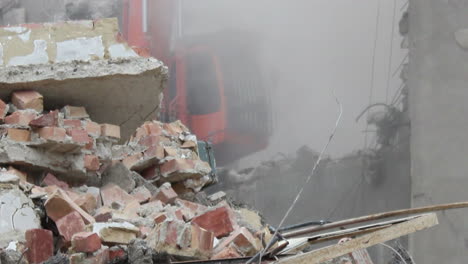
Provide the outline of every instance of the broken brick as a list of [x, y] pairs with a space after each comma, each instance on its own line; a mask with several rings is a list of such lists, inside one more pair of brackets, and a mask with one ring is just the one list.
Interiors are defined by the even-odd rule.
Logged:
[[141, 138], [138, 142], [138, 144], [144, 146], [148, 147], [155, 146], [159, 145], [160, 141], [160, 137], [158, 136], [153, 135], [149, 135]]
[[131, 169], [141, 160], [142, 156], [142, 154], [141, 153], [137, 153], [123, 159], [122, 162], [125, 167], [129, 169]]
[[148, 180], [152, 180], [155, 179], [159, 177], [159, 167], [158, 165], [154, 165], [142, 171], [141, 174], [143, 177], [144, 178]]
[[167, 215], [164, 213], [159, 213], [154, 216], [154, 221], [156, 224], [160, 224], [164, 222], [167, 218]]
[[31, 139], [31, 133], [29, 130], [12, 128], [8, 128], [7, 130], [7, 134], [8, 138], [14, 141], [21, 142], [29, 142]]
[[141, 203], [148, 202], [151, 197], [151, 193], [146, 187], [142, 186], [138, 187], [131, 192], [131, 195]]
[[69, 189], [69, 185], [66, 182], [58, 180], [53, 174], [49, 173], [48, 172], [46, 176], [43, 180], [42, 183], [46, 185], [46, 186], [50, 186], [55, 185], [64, 190], [68, 190]]
[[38, 133], [40, 137], [47, 140], [58, 141], [64, 141], [66, 137], [66, 131], [64, 128], [54, 127], [46, 127], [38, 129]]
[[34, 120], [37, 116], [34, 112], [24, 111], [16, 111], [10, 115], [6, 116], [4, 120], [5, 123], [8, 124], [23, 126], [29, 126], [29, 123]]
[[53, 235], [51, 231], [44, 229], [31, 229], [26, 231], [25, 235], [26, 243], [26, 249], [27, 247], [26, 256], [27, 260], [32, 264], [42, 263], [42, 262], [47, 260], [52, 257], [54, 252]]
[[13, 92], [12, 97], [12, 102], [18, 110], [19, 109], [33, 109], [37, 111], [38, 112], [42, 112], [43, 110], [43, 96], [37, 92], [35, 91], [30, 90], [27, 90], [23, 91], [19, 91]]
[[87, 130], [88, 135], [95, 137], [99, 137], [101, 134], [101, 126], [97, 123], [90, 121], [86, 121], [85, 128], [86, 132]]
[[213, 248], [214, 237], [214, 233], [206, 230], [196, 225], [191, 225], [191, 232], [192, 236], [191, 243], [191, 248], [207, 252], [211, 251]]
[[211, 259], [213, 260], [224, 259], [237, 258], [241, 258], [242, 256], [237, 250], [234, 246], [230, 245], [230, 246], [223, 249], [218, 253], [212, 256]]
[[58, 114], [59, 114], [58, 110], [54, 110], [56, 111], [50, 111], [50, 112], [39, 117], [29, 122], [29, 126], [38, 128], [43, 127], [56, 127], [59, 125], [58, 122]]
[[229, 235], [226, 239], [221, 242], [217, 247], [221, 249], [228, 247], [232, 242], [236, 246], [239, 251], [245, 255], [252, 255], [259, 250], [258, 246], [257, 241], [253, 235], [244, 227], [240, 227]]
[[229, 235], [233, 231], [235, 226], [234, 215], [230, 208], [226, 206], [223, 206], [207, 212], [196, 217], [192, 219], [192, 223], [193, 223], [205, 229], [214, 233], [215, 237], [220, 238]]
[[101, 124], [101, 135], [104, 136], [113, 138], [120, 139], [120, 126], [109, 124]]
[[163, 126], [164, 130], [168, 133], [173, 136], [177, 136], [183, 132], [185, 131], [181, 128], [181, 126], [175, 122], [172, 123], [164, 123]]
[[58, 220], [71, 212], [76, 211], [80, 214], [86, 224], [93, 223], [95, 222], [94, 218], [86, 212], [73, 202], [71, 198], [62, 190], [58, 189], [48, 198], [44, 205], [46, 210], [47, 216], [56, 222]]
[[95, 155], [85, 155], [84, 158], [84, 167], [89, 171], [98, 171], [100, 167], [100, 162], [99, 158]]
[[145, 151], [144, 152], [144, 158], [147, 159], [155, 158], [158, 160], [162, 160], [164, 157], [164, 148], [161, 146], [151, 146]]
[[63, 110], [65, 118], [70, 119], [80, 119], [89, 118], [89, 116], [85, 108], [85, 107], [70, 106], [68, 105], [63, 108]]
[[95, 233], [91, 232], [81, 232], [73, 235], [72, 240], [72, 245], [73, 249], [77, 252], [81, 252], [90, 253], [94, 252], [100, 249], [101, 247], [101, 240], [99, 236]]
[[166, 204], [173, 203], [177, 197], [177, 195], [170, 185], [171, 184], [166, 183], [161, 186], [158, 192], [155, 196], [151, 198], [151, 201], [158, 200]]
[[113, 212], [110, 208], [106, 207], [99, 207], [101, 208], [97, 209], [94, 215], [96, 222], [108, 222], [108, 220], [112, 219], [112, 216]]
[[125, 250], [123, 248], [116, 246], [109, 248], [109, 261], [111, 261], [111, 263], [119, 263], [117, 260], [125, 259], [127, 254]]
[[80, 196], [76, 199], [74, 200], [75, 204], [79, 206], [82, 209], [89, 214], [93, 214], [97, 207], [97, 201], [96, 197], [92, 194], [91, 193], [87, 193]]
[[173, 147], [164, 147], [164, 154], [166, 157], [169, 156], [176, 157], [178, 156], [177, 149]]
[[105, 186], [101, 189], [101, 195], [103, 202], [104, 206], [112, 207], [112, 204], [116, 202], [124, 206], [129, 203], [133, 201], [137, 201], [134, 197], [130, 195], [118, 186], [114, 184], [110, 183]]
[[78, 212], [74, 211], [70, 213], [55, 221], [58, 230], [60, 234], [67, 243], [71, 241], [73, 235], [77, 233], [82, 232], [85, 230], [85, 224], [83, 220], [83, 219]]
[[69, 128], [81, 128], [82, 126], [81, 120], [71, 119], [64, 119], [63, 122], [63, 126]]
[[188, 178], [200, 177], [210, 172], [211, 170], [209, 164], [200, 160], [192, 160], [188, 159], [176, 158], [166, 162], [160, 166], [160, 171], [162, 176], [169, 179], [171, 181], [179, 181]]
[[0, 120], [3, 120], [8, 112], [9, 108], [9, 106], [2, 100], [0, 100]]
[[144, 129], [145, 128], [148, 135], [153, 135], [157, 136], [161, 135], [162, 131], [162, 130], [161, 126], [159, 122], [158, 123], [154, 122], [145, 122], [143, 125]]
[[7, 171], [9, 172], [7, 173], [13, 174], [20, 178], [21, 181], [26, 182], [27, 182], [28, 176], [26, 173], [16, 169], [14, 167], [10, 166], [9, 166]]
[[81, 129], [69, 129], [67, 132], [68, 135], [71, 136], [73, 141], [77, 143], [82, 143], [86, 144], [89, 143], [89, 138], [88, 134], [85, 130]]

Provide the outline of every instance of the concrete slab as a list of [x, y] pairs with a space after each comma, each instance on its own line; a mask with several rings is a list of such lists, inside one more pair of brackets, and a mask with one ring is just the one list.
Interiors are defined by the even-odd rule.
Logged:
[[117, 124], [122, 127], [122, 140], [126, 139], [143, 121], [155, 118], [159, 111], [163, 88], [167, 80], [168, 70], [158, 59], [141, 57], [137, 54], [124, 42], [120, 36], [116, 19], [104, 19], [95, 21], [64, 22], [53, 24], [28, 25], [0, 28], [0, 98], [7, 101], [12, 91], [23, 89], [35, 89], [44, 96], [45, 109], [57, 109], [67, 105], [85, 106], [92, 119], [97, 122]]

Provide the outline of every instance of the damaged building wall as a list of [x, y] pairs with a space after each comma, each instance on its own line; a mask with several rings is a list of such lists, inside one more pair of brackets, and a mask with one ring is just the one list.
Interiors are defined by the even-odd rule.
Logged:
[[[468, 1], [410, 0], [409, 13], [409, 101], [411, 122], [412, 206], [418, 206], [458, 200], [466, 200], [466, 193], [468, 165], [466, 161], [468, 146], [467, 134], [468, 124], [465, 120], [468, 113], [466, 101], [468, 94], [467, 85], [468, 81], [467, 68], [468, 63], [467, 38], [468, 17], [467, 13]], [[464, 211], [446, 212], [440, 216], [441, 226], [427, 233], [415, 235], [410, 248], [414, 254], [416, 263], [464, 263], [468, 257], [468, 227], [466, 223], [468, 212]]]

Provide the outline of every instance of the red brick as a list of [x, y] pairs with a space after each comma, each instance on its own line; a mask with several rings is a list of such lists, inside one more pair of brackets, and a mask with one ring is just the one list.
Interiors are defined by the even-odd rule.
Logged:
[[122, 161], [123, 165], [129, 169], [132, 169], [134, 165], [135, 165], [142, 159], [143, 155], [141, 153], [137, 153], [123, 159]]
[[214, 233], [206, 230], [196, 225], [191, 225], [192, 240], [191, 241], [191, 248], [199, 250], [205, 252], [209, 252], [213, 249]]
[[177, 198], [175, 201], [176, 205], [178, 205], [181, 207], [183, 207], [189, 209], [195, 215], [201, 214], [202, 213], [208, 210], [209, 209], [205, 206], [200, 204], [195, 203], [185, 200]]
[[246, 255], [251, 255], [258, 251], [259, 250], [256, 239], [255, 238], [245, 227], [240, 227], [229, 235], [226, 239], [221, 242], [217, 247], [218, 252], [218, 248], [222, 249], [227, 247], [232, 243], [237, 246], [237, 247], [240, 251]]
[[8, 111], [9, 107], [3, 100], [0, 100], [0, 120], [3, 120], [6, 115]]
[[123, 208], [122, 212], [127, 218], [134, 219], [138, 218], [138, 212], [140, 208], [141, 207], [139, 202], [136, 200], [132, 201], [131, 201], [126, 204], [124, 210]]
[[109, 124], [101, 124], [101, 135], [104, 136], [113, 138], [120, 139], [120, 126]]
[[212, 256], [211, 258], [212, 260], [223, 259], [237, 258], [241, 258], [243, 256], [233, 247], [235, 246], [230, 246], [226, 248], [225, 248], [218, 253]]
[[101, 134], [101, 126], [97, 123], [91, 121], [87, 121], [85, 125], [85, 130], [87, 131], [88, 135], [95, 137], [99, 137]]
[[29, 248], [26, 252], [26, 257], [30, 264], [40, 263], [47, 260], [52, 257], [54, 252], [53, 235], [51, 231], [43, 229], [31, 229], [26, 231], [25, 235], [26, 243], [26, 248]]
[[94, 252], [100, 249], [102, 245], [100, 237], [95, 233], [89, 232], [81, 232], [73, 235], [72, 240], [72, 245], [73, 249], [77, 252], [81, 252], [90, 253]]
[[142, 138], [148, 135], [146, 129], [144, 127], [140, 127], [138, 128], [137, 128], [135, 132], [132, 136], [132, 140], [133, 142], [137, 142]]
[[193, 141], [185, 141], [181, 146], [181, 148], [192, 148], [192, 149], [197, 147], [198, 146], [197, 142]]
[[95, 155], [85, 155], [84, 158], [84, 167], [89, 171], [98, 171], [100, 167], [100, 162], [99, 158]]
[[94, 218], [86, 212], [73, 202], [71, 198], [62, 190], [58, 189], [53, 194], [49, 196], [48, 200], [45, 202], [45, 206], [46, 212], [49, 218], [50, 218], [54, 221], [56, 221], [68, 214], [72, 212], [77, 211], [81, 216], [86, 224], [93, 223], [95, 222]]
[[66, 182], [58, 180], [53, 174], [49, 173], [48, 172], [46, 176], [43, 180], [42, 183], [47, 186], [50, 186], [55, 185], [64, 190], [68, 190], [69, 189], [69, 185]]
[[175, 221], [168, 221], [164, 222], [160, 225], [157, 233], [159, 242], [169, 245], [178, 247], [184, 249], [189, 247], [191, 242], [190, 239], [190, 232], [191, 230], [189, 225], [181, 221], [173, 220]]
[[125, 259], [127, 254], [125, 250], [122, 248], [117, 246], [109, 249], [109, 261], [112, 263], [120, 263], [116, 261], [113, 260], [124, 259]]
[[105, 247], [102, 248], [96, 252], [93, 253], [93, 256], [88, 258], [89, 262], [86, 263], [99, 264], [108, 264], [109, 262], [109, 248]]
[[175, 193], [175, 192], [169, 184], [163, 184], [159, 189], [158, 193], [155, 196], [151, 198], [151, 201], [158, 200], [166, 204], [173, 203], [177, 197], [177, 193]]
[[31, 139], [31, 133], [29, 130], [12, 128], [8, 128], [7, 131], [8, 138], [14, 141], [21, 142], [29, 142]]
[[159, 176], [159, 167], [158, 165], [154, 165], [142, 171], [141, 175], [146, 179], [148, 180], [152, 180], [158, 178]]
[[65, 118], [70, 119], [79, 119], [88, 118], [89, 116], [85, 108], [86, 107], [79, 107], [66, 105], [63, 109], [65, 117]]
[[141, 138], [138, 142], [138, 144], [144, 146], [149, 147], [154, 146], [158, 146], [161, 141], [160, 138], [160, 136], [150, 135], [149, 135]]
[[114, 184], [110, 183], [105, 186], [101, 189], [101, 195], [103, 202], [104, 206], [112, 207], [112, 203], [116, 202], [124, 206], [133, 201], [139, 202], [134, 198], [118, 186]]
[[37, 92], [35, 91], [29, 90], [25, 90], [27, 91], [18, 91], [13, 93], [12, 96], [12, 103], [19, 109], [33, 109], [39, 112], [43, 112], [43, 96]]
[[223, 206], [225, 207], [220, 207], [213, 210], [207, 212], [192, 219], [192, 223], [193, 223], [209, 231], [214, 232], [214, 235], [218, 238], [228, 235], [233, 231], [235, 226], [234, 215], [230, 208]]
[[8, 173], [14, 174], [15, 175], [19, 177], [21, 181], [26, 182], [28, 181], [28, 175], [26, 173], [16, 169], [14, 167], [10, 166], [8, 168]]
[[61, 218], [56, 221], [55, 222], [58, 230], [60, 234], [63, 238], [65, 242], [70, 242], [72, 238], [73, 235], [77, 233], [82, 232], [85, 230], [85, 224], [82, 218], [78, 212], [74, 211], [70, 213]]
[[59, 126], [58, 121], [58, 114], [59, 114], [58, 110], [54, 110], [56, 111], [50, 111], [50, 112], [39, 117], [29, 122], [29, 126], [34, 127], [38, 127], [36, 128], [43, 127], [55, 127]]
[[63, 122], [63, 126], [69, 128], [81, 128], [82, 126], [81, 120], [71, 119], [64, 119]]
[[29, 126], [29, 123], [34, 120], [37, 116], [34, 112], [21, 111], [17, 111], [8, 116], [6, 116], [4, 122], [7, 124], [11, 124], [23, 126]]
[[91, 150], [95, 149], [95, 139], [91, 137], [88, 137], [88, 141], [84, 147], [87, 150]]
[[164, 148], [161, 146], [150, 146], [144, 153], [144, 157], [147, 158], [157, 158], [155, 159], [160, 160], [164, 159]]
[[177, 136], [183, 132], [184, 132], [182, 128], [177, 124], [174, 122], [172, 123], [167, 123], [163, 124], [163, 128], [166, 132], [170, 134], [170, 135]]
[[64, 128], [54, 127], [46, 127], [38, 129], [38, 133], [40, 137], [47, 140], [58, 141], [64, 141], [66, 137], [66, 131]]
[[154, 216], [154, 220], [156, 224], [160, 224], [164, 222], [167, 219], [167, 215], [164, 213], [159, 213]]
[[75, 204], [77, 205], [89, 214], [93, 214], [97, 207], [97, 201], [96, 197], [92, 194], [91, 193], [87, 193], [79, 196], [78, 198], [74, 199]]
[[85, 130], [81, 129], [68, 129], [67, 134], [72, 137], [72, 140], [77, 143], [82, 143], [86, 144], [89, 143], [89, 138], [88, 134]]
[[97, 222], [108, 222], [108, 220], [112, 219], [113, 212], [110, 208], [106, 207], [102, 207], [98, 209], [97, 208], [95, 215], [94, 213], [94, 217], [96, 221]]
[[173, 147], [164, 147], [164, 154], [166, 157], [169, 156], [176, 157], [178, 156], [177, 149]]
[[145, 128], [148, 135], [157, 135], [155, 136], [161, 135], [162, 131], [162, 128], [159, 122], [145, 122], [143, 126]]
[[132, 191], [131, 195], [141, 203], [148, 202], [151, 197], [151, 193], [146, 187], [142, 186], [140, 186]]

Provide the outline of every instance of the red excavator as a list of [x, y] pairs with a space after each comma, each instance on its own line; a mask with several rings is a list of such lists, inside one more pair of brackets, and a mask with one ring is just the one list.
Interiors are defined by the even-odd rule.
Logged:
[[270, 101], [257, 58], [257, 41], [254, 35], [242, 32], [230, 31], [187, 37], [182, 34], [183, 23], [181, 0], [124, 0], [121, 24], [124, 36], [129, 43], [142, 53], [147, 53], [163, 61], [170, 68], [169, 87], [165, 90], [162, 118], [166, 121], [180, 120], [185, 124], [202, 140], [211, 142], [214, 146], [218, 165], [225, 165], [267, 147], [271, 131]]

